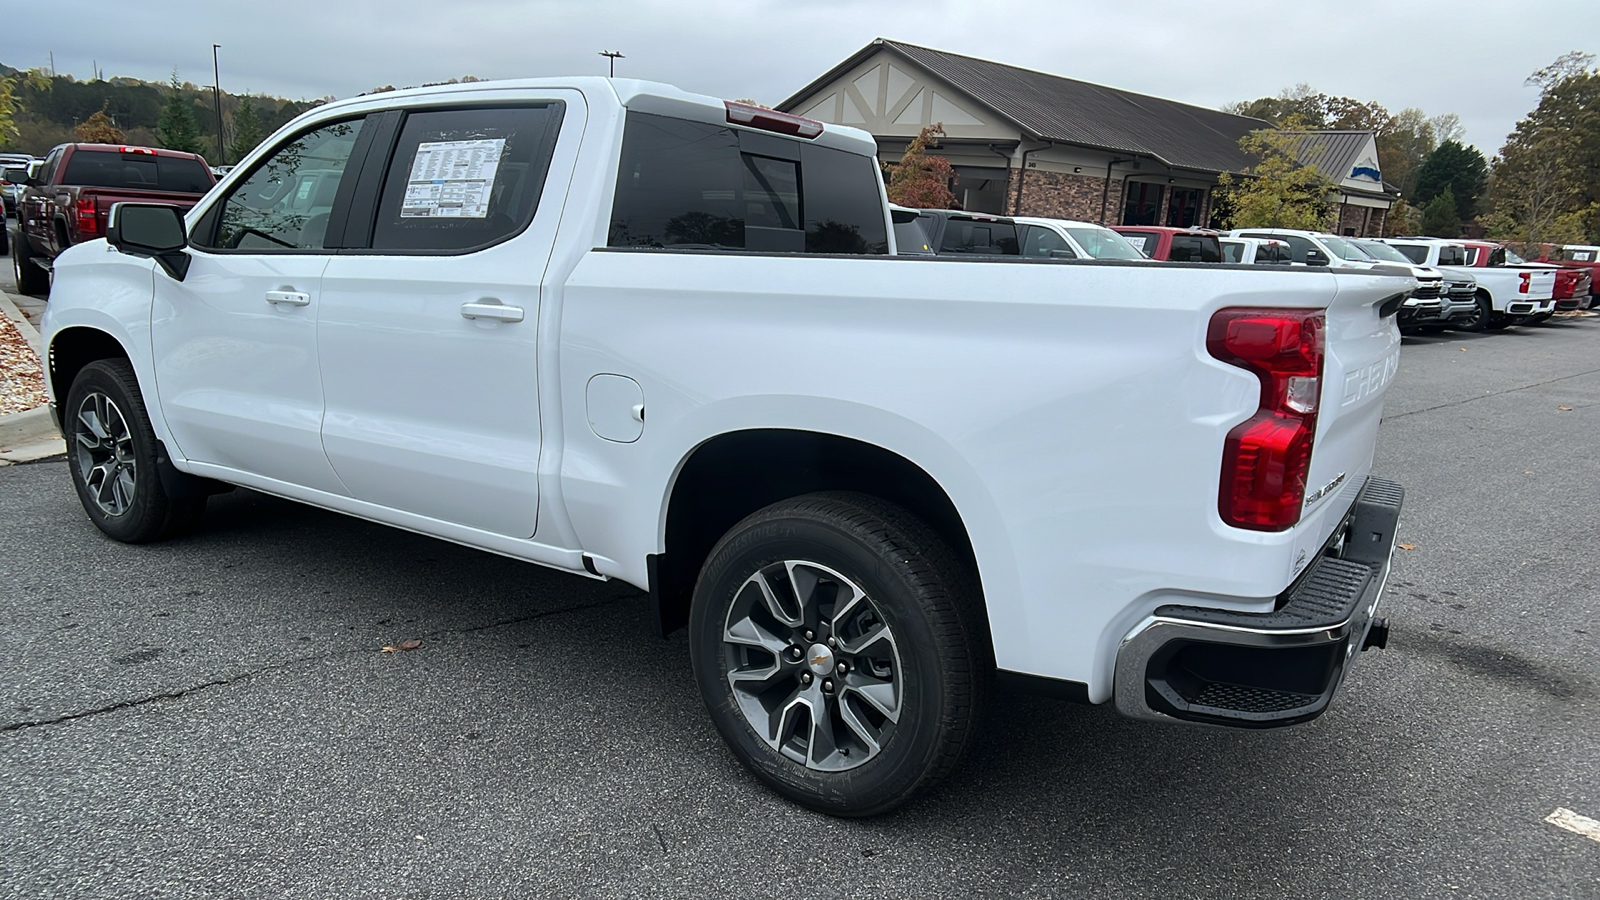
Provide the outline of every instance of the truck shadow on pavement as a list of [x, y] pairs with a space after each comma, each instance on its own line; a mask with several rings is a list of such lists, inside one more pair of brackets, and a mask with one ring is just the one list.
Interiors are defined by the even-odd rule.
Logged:
[[[1245, 732], [1134, 723], [1104, 708], [1021, 695], [997, 696], [968, 758], [944, 785], [899, 811], [872, 820], [840, 820], [799, 809], [765, 790], [723, 747], [698, 698], [682, 632], [662, 641], [652, 634], [651, 609], [640, 592], [619, 583], [596, 582], [246, 491], [214, 497], [203, 526], [190, 536], [147, 547], [126, 547], [101, 538], [83, 517], [58, 465], [62, 487], [32, 512], [63, 543], [133, 569], [142, 591], [117, 607], [117, 615], [149, 618], [147, 647], [98, 647], [118, 682], [207, 652], [207, 629], [245, 631], [250, 642], [278, 641], [306, 654], [268, 667], [273, 673], [186, 698], [163, 718], [183, 722], [200, 754], [207, 744], [239, 742], [261, 758], [264, 773], [242, 776], [246, 785], [291, 762], [303, 776], [295, 791], [320, 808], [337, 808], [358, 786], [364, 766], [439, 791], [472, 796], [471, 816], [522, 816], [520, 796], [547, 797], [535, 828], [548, 829], [549, 852], [584, 852], [581, 835], [607, 834], [620, 851], [615, 866], [678, 863], [692, 876], [694, 860], [731, 854], [769, 865], [761, 846], [729, 849], [723, 824], [735, 818], [751, 833], [844, 854], [831, 865], [906, 865], [928, 874], [927, 889], [938, 893], [938, 861], [979, 872], [1002, 894], [1059, 893], [1063, 871], [1125, 872], [1133, 884], [1152, 866], [1175, 878], [1185, 866], [1248, 873], [1270, 859], [1277, 873], [1326, 874], [1326, 860], [1362, 861], [1365, 879], [1403, 881], [1374, 860], [1369, 836], [1339, 824], [1330, 810], [1383, 809], [1398, 829], [1430, 826], [1427, 804], [1395, 807], [1413, 775], [1372, 761], [1412, 758], [1452, 739], [1373, 724], [1391, 715], [1357, 684], [1318, 721], [1285, 731]], [[198, 803], [220, 814], [234, 801], [186, 783]], [[404, 637], [424, 640], [416, 652], [378, 652]], [[275, 724], [284, 720], [320, 738], [309, 744]], [[208, 714], [231, 724], [213, 735]], [[257, 651], [224, 647], [228, 660]]]

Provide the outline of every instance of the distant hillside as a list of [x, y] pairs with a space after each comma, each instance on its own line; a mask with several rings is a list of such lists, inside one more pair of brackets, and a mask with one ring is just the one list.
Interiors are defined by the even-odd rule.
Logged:
[[[117, 76], [106, 80], [79, 81], [69, 74], [52, 77], [49, 90], [25, 88], [18, 93], [18, 138], [0, 146], [42, 156], [57, 144], [74, 140], [73, 128], [103, 107], [130, 144], [159, 146], [156, 128], [163, 106], [172, 90], [170, 85]], [[296, 101], [262, 95], [241, 96], [222, 92], [225, 142], [231, 142], [233, 117], [244, 101], [253, 104], [261, 121], [263, 137], [300, 113], [326, 100]], [[203, 155], [214, 164], [233, 163], [233, 159], [215, 160], [217, 122], [212, 89], [185, 82], [180, 86], [184, 99], [193, 106], [194, 117], [206, 148]], [[0, 74], [16, 71], [0, 62]]]

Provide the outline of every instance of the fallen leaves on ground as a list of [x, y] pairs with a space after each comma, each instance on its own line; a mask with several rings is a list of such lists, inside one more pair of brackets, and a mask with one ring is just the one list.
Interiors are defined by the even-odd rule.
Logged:
[[387, 645], [381, 648], [381, 652], [387, 653], [394, 652], [406, 652], [418, 649], [422, 646], [422, 641], [418, 639], [408, 639], [399, 642], [393, 645]]
[[1571, 411], [1573, 408], [1569, 406], [1557, 406], [1558, 410], [1563, 411]]
[[1403, 543], [1398, 545], [1399, 548], [1403, 550], [1410, 551], [1415, 550], [1416, 546], [1413, 544], [1407, 544]]
[[47, 401], [41, 363], [14, 323], [5, 314], [0, 314], [0, 415], [28, 410], [43, 404]]

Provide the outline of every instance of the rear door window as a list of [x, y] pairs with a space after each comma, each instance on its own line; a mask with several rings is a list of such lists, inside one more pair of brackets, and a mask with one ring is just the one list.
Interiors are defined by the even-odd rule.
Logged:
[[539, 202], [564, 109], [563, 103], [551, 102], [523, 106], [413, 111], [406, 115], [379, 197], [371, 244], [373, 251], [462, 252], [493, 245], [520, 232], [531, 222]]
[[[627, 120], [607, 244], [612, 247], [857, 254], [887, 254], [888, 232], [875, 161], [869, 157], [716, 125], [630, 111]], [[911, 248], [926, 241], [905, 240], [896, 236]]]
[[1020, 255], [1020, 246], [1015, 223], [1007, 221], [976, 220], [953, 216], [947, 220], [939, 249], [940, 253], [991, 255]]
[[1287, 244], [1293, 261], [1302, 264], [1306, 263], [1308, 252], [1314, 248], [1312, 243], [1304, 237], [1292, 235], [1244, 232], [1241, 236], [1282, 241]]
[[1204, 235], [1180, 235], [1173, 235], [1169, 256], [1170, 261], [1215, 263], [1221, 261], [1222, 257], [1219, 242], [1215, 237]]
[[1025, 226], [1025, 234], [1022, 252], [1024, 256], [1047, 258], [1076, 258], [1076, 254], [1064, 239], [1052, 229], [1036, 225]]
[[1425, 264], [1428, 255], [1428, 251], [1426, 247], [1420, 245], [1402, 244], [1391, 244], [1391, 246], [1416, 264]]
[[1239, 263], [1242, 257], [1245, 245], [1240, 242], [1226, 241], [1222, 241], [1222, 249], [1225, 263]]

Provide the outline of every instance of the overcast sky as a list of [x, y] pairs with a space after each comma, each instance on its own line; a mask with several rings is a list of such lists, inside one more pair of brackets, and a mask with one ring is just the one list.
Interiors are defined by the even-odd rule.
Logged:
[[1522, 84], [1529, 74], [1569, 50], [1597, 51], [1597, 0], [1550, 0], [1423, 2], [1415, 0], [1261, 3], [1083, 2], [1079, 0], [744, 0], [273, 0], [267, 3], [175, 0], [57, 0], [22, 5], [28, 27], [0, 28], [0, 62], [19, 68], [47, 65], [52, 50], [57, 72], [87, 78], [96, 63], [104, 73], [164, 81], [175, 66], [184, 80], [211, 84], [211, 43], [220, 43], [222, 88], [299, 98], [347, 97], [380, 85], [409, 86], [470, 74], [490, 78], [606, 73], [602, 50], [621, 50], [616, 74], [662, 81], [696, 92], [775, 104], [879, 36], [1210, 107], [1271, 94], [1301, 81], [1327, 93], [1378, 101], [1393, 111], [1415, 105], [1430, 115], [1459, 113], [1470, 141], [1492, 157], [1518, 120], [1537, 103], [1537, 91]]

